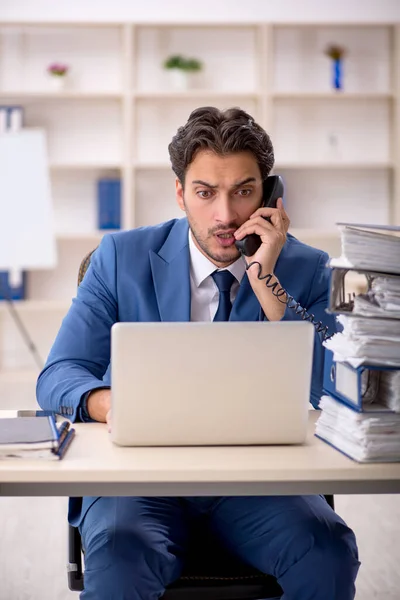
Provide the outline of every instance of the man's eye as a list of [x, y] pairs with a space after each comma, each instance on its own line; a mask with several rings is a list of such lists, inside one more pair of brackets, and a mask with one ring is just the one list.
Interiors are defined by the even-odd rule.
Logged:
[[208, 190], [201, 190], [196, 193], [198, 194], [200, 198], [205, 199], [211, 198], [212, 192]]
[[237, 193], [242, 196], [245, 197], [249, 196], [252, 192], [252, 190], [250, 189], [241, 189], [240, 191], [239, 189]]

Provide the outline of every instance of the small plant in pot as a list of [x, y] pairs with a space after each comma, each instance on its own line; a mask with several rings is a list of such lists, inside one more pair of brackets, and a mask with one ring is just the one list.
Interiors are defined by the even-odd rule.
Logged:
[[190, 80], [192, 75], [201, 71], [203, 65], [198, 59], [185, 57], [181, 55], [172, 55], [164, 61], [163, 65], [165, 69], [169, 71], [174, 89], [180, 90], [184, 90], [188, 89]]
[[64, 89], [67, 78], [69, 71], [69, 66], [65, 64], [61, 63], [53, 63], [48, 66], [47, 71], [50, 81], [54, 90], [60, 90]]

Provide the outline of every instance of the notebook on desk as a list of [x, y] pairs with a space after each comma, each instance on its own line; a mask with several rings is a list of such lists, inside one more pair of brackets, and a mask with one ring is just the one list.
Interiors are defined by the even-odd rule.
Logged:
[[119, 323], [113, 326], [111, 335], [112, 369], [112, 419], [111, 438], [116, 444], [127, 446], [233, 445], [264, 444], [301, 444], [305, 439], [307, 431], [314, 334], [314, 327], [309, 323], [302, 321], [273, 323], [253, 322], [172, 323]]
[[43, 416], [27, 416], [11, 418], [0, 418], [0, 459], [17, 458], [60, 460], [63, 457], [71, 442], [74, 436], [75, 430], [70, 427], [70, 421], [65, 421], [57, 426], [54, 416]]

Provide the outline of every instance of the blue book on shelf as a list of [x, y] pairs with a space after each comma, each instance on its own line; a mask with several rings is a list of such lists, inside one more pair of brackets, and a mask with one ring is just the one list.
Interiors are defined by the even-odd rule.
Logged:
[[98, 209], [98, 229], [121, 229], [121, 183], [120, 179], [100, 179], [97, 183]]
[[22, 283], [18, 286], [11, 286], [9, 282], [9, 275], [7, 271], [0, 271], [0, 300], [5, 300], [9, 299], [14, 300], [21, 300], [25, 299], [26, 279], [26, 274], [24, 271], [22, 274]]

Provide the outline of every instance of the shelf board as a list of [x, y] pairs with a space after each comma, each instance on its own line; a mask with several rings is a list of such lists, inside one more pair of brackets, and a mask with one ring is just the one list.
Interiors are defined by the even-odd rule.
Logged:
[[193, 90], [179, 91], [160, 90], [138, 91], [132, 93], [132, 97], [138, 99], [154, 100], [175, 99], [196, 99], [200, 97], [205, 98], [236, 98], [240, 99], [253, 98], [257, 98], [261, 96], [261, 92], [257, 91], [250, 92], [250, 91], [245, 92], [224, 90], [191, 89]]
[[121, 231], [121, 230], [108, 229], [106, 230], [87, 232], [61, 232], [56, 234], [56, 239], [59, 241], [75, 242], [78, 241], [91, 241], [97, 243], [102, 239], [105, 234], [111, 233], [115, 233]]
[[49, 168], [54, 171], [61, 171], [76, 170], [80, 171], [89, 170], [120, 170], [123, 168], [122, 163], [102, 163], [98, 162], [94, 163], [53, 163], [49, 162]]
[[24, 27], [28, 29], [43, 28], [50, 28], [61, 29], [74, 27], [79, 29], [83, 28], [110, 29], [125, 27], [152, 29], [157, 28], [171, 29], [190, 28], [208, 28], [212, 29], [247, 28], [251, 29], [260, 27], [260, 25], [268, 25], [274, 28], [287, 28], [304, 29], [325, 27], [330, 29], [334, 27], [349, 28], [359, 27], [372, 29], [377, 27], [393, 27], [393, 21], [382, 19], [372, 22], [362, 19], [345, 22], [341, 19], [326, 22], [319, 20], [294, 21], [270, 20], [266, 21], [243, 19], [229, 21], [225, 19], [211, 21], [207, 20], [202, 21], [184, 20], [173, 21], [169, 20], [162, 21], [136, 20], [111, 21], [93, 20], [84, 20], [46, 21], [2, 20], [1, 27]]
[[143, 170], [162, 170], [171, 169], [171, 163], [167, 161], [163, 162], [159, 161], [161, 162], [134, 162], [133, 167], [134, 169]]
[[36, 91], [12, 90], [4, 90], [0, 92], [0, 100], [5, 100], [9, 98], [14, 98], [32, 100], [38, 99], [61, 100], [75, 99], [82, 100], [102, 100], [107, 99], [116, 100], [120, 100], [123, 96], [122, 92], [106, 91], [63, 91], [41, 90]]
[[390, 92], [337, 92], [333, 91], [329, 92], [278, 92], [272, 92], [272, 97], [275, 99], [288, 99], [321, 100], [325, 99], [342, 100], [386, 100], [391, 99], [395, 96]]
[[[348, 163], [339, 161], [327, 162], [281, 162], [277, 161], [274, 166], [274, 171], [281, 169], [291, 169], [295, 170], [304, 169], [344, 169], [348, 170], [353, 169], [389, 169], [393, 167], [392, 162], [376, 162], [372, 163], [366, 162], [348, 162]], [[139, 170], [162, 170], [171, 169], [171, 164], [168, 162], [135, 162], [132, 168]]]
[[[14, 300], [14, 306], [17, 311], [26, 313], [29, 312], [67, 312], [70, 305], [64, 301], [50, 300]], [[0, 301], [0, 313], [9, 311], [6, 301]]]
[[331, 162], [276, 162], [274, 166], [274, 171], [281, 169], [291, 169], [295, 170], [304, 169], [343, 169], [347, 170], [356, 169], [362, 169], [364, 170], [371, 169], [375, 170], [380, 169], [389, 169], [393, 167], [393, 163], [389, 162], [351, 162], [333, 161]]
[[314, 239], [318, 238], [325, 239], [340, 239], [340, 233], [337, 227], [325, 229], [321, 228], [290, 228], [289, 231], [292, 235], [300, 239]]

